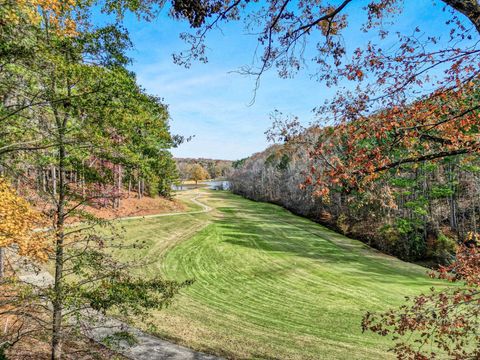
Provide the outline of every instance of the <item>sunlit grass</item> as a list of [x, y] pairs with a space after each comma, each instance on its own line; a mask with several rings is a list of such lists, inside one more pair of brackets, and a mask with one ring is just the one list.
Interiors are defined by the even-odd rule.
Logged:
[[[183, 291], [170, 309], [152, 314], [160, 335], [196, 349], [233, 358], [290, 359], [382, 359], [392, 357], [387, 351], [391, 344], [387, 339], [371, 334], [362, 334], [360, 324], [362, 316], [366, 311], [382, 310], [402, 303], [405, 296], [427, 291], [435, 282], [425, 276], [425, 269], [370, 250], [363, 244], [332, 232], [319, 225], [290, 213], [275, 205], [253, 202], [225, 192], [203, 191], [203, 201], [215, 208], [214, 212], [125, 222], [126, 241], [142, 241], [147, 246], [143, 249], [130, 250], [118, 256], [127, 259], [133, 255], [151, 261], [150, 265], [138, 270], [144, 277], [159, 274], [174, 280], [196, 279], [195, 283]], [[187, 192], [180, 196], [193, 196]]]

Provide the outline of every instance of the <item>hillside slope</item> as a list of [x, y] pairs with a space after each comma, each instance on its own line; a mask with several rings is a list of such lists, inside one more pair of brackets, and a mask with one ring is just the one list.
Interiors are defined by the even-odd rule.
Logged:
[[[360, 321], [366, 311], [382, 310], [401, 303], [406, 295], [413, 295], [429, 289], [435, 282], [425, 276], [425, 269], [376, 252], [360, 242], [346, 238], [310, 221], [292, 214], [278, 206], [250, 201], [228, 193], [201, 190], [203, 196], [202, 201], [215, 209], [209, 213], [127, 222], [123, 224], [129, 241], [145, 241], [146, 249], [136, 251], [137, 256], [152, 260], [151, 266], [140, 269], [145, 276], [161, 274], [172, 280], [195, 279], [195, 283], [184, 291], [168, 309], [155, 313], [151, 319], [156, 326], [158, 335], [172, 339], [195, 349], [238, 359], [381, 359], [394, 357], [386, 351], [389, 347], [388, 340], [371, 334], [361, 334]], [[193, 192], [183, 192], [182, 197], [193, 196]], [[118, 254], [128, 259], [132, 253]]]

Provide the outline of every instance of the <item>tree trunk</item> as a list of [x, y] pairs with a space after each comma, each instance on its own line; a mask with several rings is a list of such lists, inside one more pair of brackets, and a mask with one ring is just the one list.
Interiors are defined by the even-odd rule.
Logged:
[[52, 360], [60, 360], [62, 356], [63, 330], [62, 325], [64, 295], [63, 286], [64, 247], [64, 240], [65, 236], [64, 229], [64, 224], [66, 215], [65, 211], [66, 193], [67, 188], [65, 176], [66, 171], [65, 166], [66, 153], [65, 144], [65, 130], [67, 119], [59, 120], [58, 114], [55, 114], [57, 118], [58, 138], [59, 147], [58, 160], [58, 200], [56, 210], [56, 218], [55, 231], [56, 235], [55, 252], [55, 275], [53, 306], [51, 357]]
[[457, 208], [456, 190], [456, 186], [453, 183], [456, 179], [454, 175], [454, 166], [450, 163], [448, 169], [449, 173], [448, 177], [449, 181], [449, 183], [453, 192], [450, 196], [450, 224], [451, 228], [455, 230], [458, 233]]
[[47, 180], [46, 176], [47, 177], [45, 169], [42, 169], [42, 189], [45, 194], [47, 191]]
[[52, 166], [51, 170], [52, 182], [52, 192], [54, 196], [57, 194], [57, 181], [56, 170], [55, 166]]
[[0, 278], [1, 280], [4, 276], [5, 272], [4, 255], [5, 256], [4, 248], [0, 247]]
[[118, 169], [117, 177], [118, 177], [117, 183], [116, 200], [116, 208], [119, 208], [120, 206], [121, 196], [122, 184], [123, 186], [122, 181], [123, 176], [122, 173], [122, 167], [121, 165], [117, 165]]
[[138, 194], [138, 199], [141, 199], [142, 195], [141, 186], [141, 180], [142, 179], [138, 178], [137, 186]]
[[82, 160], [82, 168], [80, 176], [80, 180], [82, 193], [82, 199], [85, 199], [86, 197], [85, 180], [85, 160]]

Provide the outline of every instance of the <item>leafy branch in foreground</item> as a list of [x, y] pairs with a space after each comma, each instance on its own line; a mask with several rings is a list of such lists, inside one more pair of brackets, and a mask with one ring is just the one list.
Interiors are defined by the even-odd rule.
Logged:
[[367, 313], [362, 322], [363, 331], [372, 331], [383, 336], [391, 336], [395, 343], [393, 350], [397, 355], [399, 359], [410, 359], [421, 360], [438, 359], [447, 357], [453, 359], [477, 359], [480, 355], [480, 335], [477, 331], [480, 327], [480, 252], [478, 247], [460, 246], [457, 251], [455, 262], [446, 267], [442, 267], [437, 274], [431, 273], [432, 277], [437, 277], [456, 284], [455, 286], [448, 286], [441, 290], [432, 289], [430, 293], [417, 296], [411, 300], [407, 298], [408, 304], [402, 306], [398, 309], [392, 309], [384, 313]]

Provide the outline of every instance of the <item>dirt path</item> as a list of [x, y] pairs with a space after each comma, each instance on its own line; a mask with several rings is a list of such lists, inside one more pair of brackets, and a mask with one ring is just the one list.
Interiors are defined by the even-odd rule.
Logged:
[[[212, 208], [205, 204], [198, 201], [198, 198], [202, 197], [202, 195], [197, 193], [195, 197], [188, 199], [193, 203], [202, 207], [202, 210], [187, 211], [164, 213], [147, 215], [133, 216], [121, 217], [110, 219], [106, 219], [107, 221], [114, 222], [132, 220], [145, 219], [161, 217], [187, 215], [204, 213], [208, 212], [212, 210]], [[44, 228], [40, 228], [34, 229], [34, 232], [47, 232], [52, 230], [52, 227], [46, 227]], [[70, 223], [65, 226], [67, 227], [73, 227], [77, 226], [82, 225], [82, 222], [73, 222], [75, 223]]]
[[[128, 358], [138, 360], [221, 360], [222, 358], [198, 352], [162, 339], [153, 336], [113, 318], [106, 317], [90, 309], [87, 314], [89, 318], [95, 318], [95, 325], [92, 330], [84, 331], [84, 335], [98, 342], [102, 342], [106, 337], [114, 335], [117, 331], [123, 331], [127, 330], [135, 335], [137, 341], [135, 345], [129, 346], [124, 342], [119, 344], [119, 349], [114, 349]], [[8, 251], [8, 256], [11, 265], [16, 264], [15, 271], [20, 279], [24, 282], [37, 287], [53, 286], [54, 278], [49, 272], [45, 271], [38, 272], [29, 263], [22, 259], [12, 251]], [[186, 212], [164, 213], [155, 215], [139, 216], [114, 219], [116, 221], [121, 221], [137, 219], [204, 213], [212, 210], [212, 208], [197, 199], [202, 196], [199, 194], [189, 200], [202, 207], [202, 210]]]
[[161, 217], [172, 216], [186, 215], [204, 213], [208, 212], [212, 210], [212, 208], [205, 204], [197, 200], [203, 195], [198, 194], [189, 200], [195, 204], [201, 206], [202, 210], [189, 211], [181, 212], [176, 212], [156, 214], [139, 216], [126, 217], [116, 218], [111, 221], [120, 221], [131, 220], [144, 219]]

